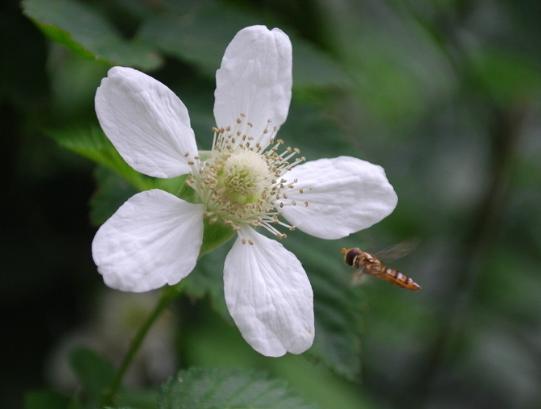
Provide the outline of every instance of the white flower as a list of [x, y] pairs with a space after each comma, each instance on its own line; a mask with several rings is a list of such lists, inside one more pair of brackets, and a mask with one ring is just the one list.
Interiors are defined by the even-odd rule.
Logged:
[[268, 356], [281, 356], [287, 352], [302, 353], [312, 345], [314, 334], [313, 298], [311, 285], [299, 260], [280, 243], [257, 232], [254, 228], [263, 227], [275, 236], [282, 237], [278, 229], [295, 227], [314, 236], [326, 239], [338, 239], [375, 224], [393, 211], [397, 198], [381, 167], [350, 157], [317, 160], [302, 164], [296, 149], [281, 149], [282, 141], [273, 139], [289, 111], [292, 81], [292, 53], [290, 39], [279, 29], [268, 30], [265, 26], [252, 26], [241, 30], [228, 46], [217, 74], [214, 111], [216, 125], [211, 152], [200, 158], [186, 107], [174, 93], [161, 83], [133, 68], [113, 67], [97, 90], [95, 101], [97, 115], [103, 130], [124, 159], [137, 171], [154, 177], [168, 178], [190, 173], [190, 184], [197, 194], [200, 204], [189, 203], [169, 193], [155, 189], [133, 195], [98, 231], [93, 242], [93, 257], [107, 286], [126, 291], [142, 292], [177, 283], [191, 272], [196, 264], [203, 236], [203, 219], [218, 220], [235, 228], [239, 236], [225, 259], [224, 275], [225, 296], [228, 309], [244, 338], [256, 351]]

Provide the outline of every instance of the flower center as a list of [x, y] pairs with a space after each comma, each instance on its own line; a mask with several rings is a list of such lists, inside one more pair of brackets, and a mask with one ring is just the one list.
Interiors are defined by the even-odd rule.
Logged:
[[218, 189], [222, 190], [226, 198], [235, 203], [241, 205], [253, 203], [257, 202], [261, 197], [261, 195], [271, 182], [272, 178], [267, 163], [260, 154], [252, 151], [240, 151], [230, 155], [225, 161], [222, 168], [218, 173]]
[[[236, 229], [246, 225], [261, 226], [280, 238], [286, 237], [272, 225], [277, 224], [293, 230], [293, 227], [280, 219], [276, 206], [296, 205], [295, 201], [288, 199], [287, 192], [295, 188], [296, 181], [287, 181], [281, 177], [290, 169], [306, 159], [297, 156], [300, 150], [287, 147], [279, 152], [283, 140], [278, 140], [267, 147], [263, 147], [258, 143], [254, 143], [254, 138], [248, 135], [252, 126], [250, 122], [245, 121], [245, 117], [241, 114], [233, 127], [215, 129], [212, 149], [209, 156], [203, 160], [196, 157], [197, 163], [194, 163], [192, 175], [188, 182], [194, 189], [205, 206], [207, 220], [214, 222], [220, 221]], [[262, 133], [273, 137], [277, 128], [269, 129], [270, 121]]]

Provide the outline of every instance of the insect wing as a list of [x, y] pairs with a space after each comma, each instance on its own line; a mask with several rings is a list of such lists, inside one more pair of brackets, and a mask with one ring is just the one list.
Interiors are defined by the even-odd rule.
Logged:
[[388, 261], [396, 260], [406, 256], [413, 252], [419, 244], [419, 240], [406, 240], [398, 243], [390, 247], [377, 251], [373, 253], [375, 257], [381, 260]]
[[353, 272], [351, 279], [351, 285], [354, 286], [359, 286], [365, 283], [367, 279], [368, 275], [365, 273], [363, 269], [358, 269]]

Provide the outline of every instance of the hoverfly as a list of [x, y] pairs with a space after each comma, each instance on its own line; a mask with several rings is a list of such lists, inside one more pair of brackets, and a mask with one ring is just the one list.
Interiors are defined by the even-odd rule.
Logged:
[[397, 286], [413, 291], [419, 291], [422, 287], [412, 279], [399, 271], [395, 269], [387, 267], [381, 260], [373, 255], [358, 248], [342, 248], [340, 251], [344, 257], [344, 261], [349, 265], [355, 268], [353, 275], [353, 284], [359, 284], [362, 277], [366, 274], [389, 282]]

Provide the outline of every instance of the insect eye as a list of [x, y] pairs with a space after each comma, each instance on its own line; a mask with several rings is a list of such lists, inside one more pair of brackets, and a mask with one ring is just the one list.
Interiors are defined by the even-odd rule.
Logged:
[[346, 257], [346, 263], [349, 265], [353, 265], [354, 260], [357, 253], [354, 249], [351, 249], [347, 252]]

